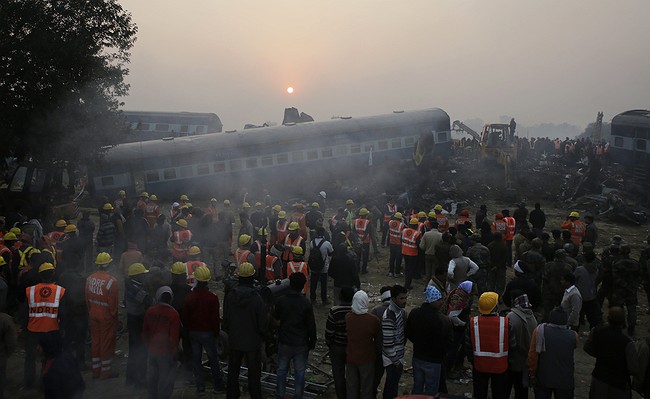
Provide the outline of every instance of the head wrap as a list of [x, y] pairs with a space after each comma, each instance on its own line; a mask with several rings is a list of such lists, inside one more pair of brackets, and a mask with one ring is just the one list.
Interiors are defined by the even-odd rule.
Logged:
[[514, 267], [514, 271], [524, 274], [524, 272], [519, 263], [519, 259], [515, 264]]
[[451, 259], [461, 257], [463, 254], [462, 248], [460, 246], [456, 245], [452, 245], [450, 248], [449, 252]]
[[160, 303], [161, 302], [161, 298], [164, 293], [168, 293], [171, 297], [172, 301], [173, 299], [173, 293], [170, 287], [168, 286], [163, 286], [157, 289], [155, 296], [156, 300], [156, 301]]
[[532, 307], [529, 301], [527, 294], [522, 294], [514, 299], [513, 303], [513, 307], [525, 309], [529, 309]]
[[381, 300], [383, 301], [387, 300], [391, 298], [391, 295], [390, 290], [388, 290], [381, 294]]
[[352, 312], [359, 315], [368, 313], [368, 309], [369, 299], [367, 293], [361, 290], [355, 293], [352, 300]]
[[468, 280], [466, 281], [461, 282], [458, 287], [460, 288], [467, 293], [470, 294], [472, 290], [473, 286], [473, 282]]
[[427, 285], [424, 292], [424, 302], [427, 303], [432, 303], [442, 299], [442, 296], [440, 292], [435, 286], [431, 285]]

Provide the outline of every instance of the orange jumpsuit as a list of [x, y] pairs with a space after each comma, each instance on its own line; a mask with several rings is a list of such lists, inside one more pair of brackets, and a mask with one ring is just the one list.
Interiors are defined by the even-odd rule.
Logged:
[[118, 323], [118, 280], [102, 269], [88, 276], [86, 283], [86, 301], [89, 312], [91, 339], [92, 370], [93, 378], [108, 378], [112, 373], [112, 360], [115, 349]]

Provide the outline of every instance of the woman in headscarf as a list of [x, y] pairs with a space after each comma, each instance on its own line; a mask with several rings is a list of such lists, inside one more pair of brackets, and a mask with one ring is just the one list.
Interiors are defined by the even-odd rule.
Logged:
[[462, 282], [468, 279], [468, 277], [474, 275], [479, 270], [479, 266], [477, 264], [467, 257], [463, 256], [463, 252], [460, 246], [456, 245], [452, 245], [449, 251], [451, 259], [449, 262], [447, 274], [447, 292], [451, 292]]
[[453, 345], [451, 346], [447, 355], [446, 368], [451, 378], [458, 377], [463, 365], [465, 354], [465, 336], [466, 326], [469, 321], [470, 310], [472, 302], [472, 294], [476, 293], [475, 285], [470, 281], [463, 281], [445, 297], [441, 310], [443, 313], [448, 315], [453, 325], [454, 335]]

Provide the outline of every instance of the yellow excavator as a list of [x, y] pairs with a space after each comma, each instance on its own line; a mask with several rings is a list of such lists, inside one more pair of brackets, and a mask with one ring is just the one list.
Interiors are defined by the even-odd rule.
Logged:
[[455, 131], [463, 132], [468, 134], [479, 142], [480, 148], [481, 160], [486, 161], [493, 160], [504, 167], [504, 171], [505, 185], [506, 189], [512, 188], [512, 172], [514, 164], [517, 160], [517, 145], [513, 131], [511, 131], [509, 124], [488, 124], [484, 126], [480, 134], [475, 131], [460, 121], [457, 120], [452, 123], [452, 129]]

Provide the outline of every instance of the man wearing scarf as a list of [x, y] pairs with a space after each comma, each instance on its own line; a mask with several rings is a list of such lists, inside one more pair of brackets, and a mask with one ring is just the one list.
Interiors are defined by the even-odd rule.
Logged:
[[515, 399], [528, 399], [528, 383], [527, 360], [529, 347], [533, 332], [537, 325], [537, 321], [533, 313], [531, 304], [527, 294], [515, 291], [512, 294], [517, 295], [514, 299], [512, 308], [507, 316], [512, 325], [512, 329], [513, 333], [516, 337], [517, 347], [510, 350], [508, 358], [509, 362], [509, 379], [508, 394], [508, 399], [514, 386], [515, 392]]
[[442, 313], [448, 315], [453, 326], [453, 341], [448, 350], [446, 365], [448, 374], [450, 378], [456, 377], [462, 370], [465, 354], [465, 340], [466, 326], [469, 321], [470, 308], [472, 303], [472, 295], [475, 291], [472, 281], [464, 281], [446, 296], [442, 305]]

